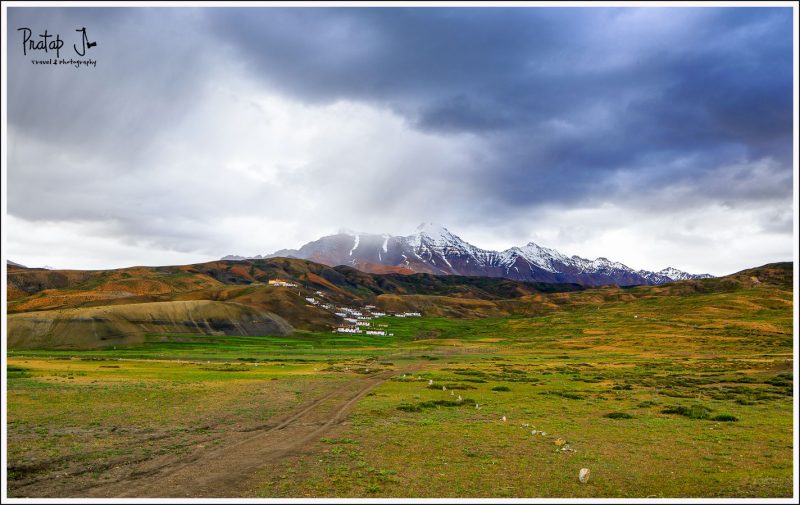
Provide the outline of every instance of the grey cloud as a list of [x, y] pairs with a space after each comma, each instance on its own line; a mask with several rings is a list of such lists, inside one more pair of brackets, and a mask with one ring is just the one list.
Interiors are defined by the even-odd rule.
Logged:
[[[792, 11], [784, 8], [267, 8], [9, 8], [9, 213], [28, 221], [95, 220], [110, 223], [109, 234], [130, 242], [152, 241], [174, 250], [212, 249], [203, 223], [256, 213], [285, 221], [290, 213], [267, 199], [281, 192], [309, 197], [328, 228], [355, 227], [368, 222], [378, 232], [386, 222], [403, 232], [423, 220], [443, 221], [455, 229], [479, 222], [486, 229], [508, 223], [509, 234], [526, 228], [518, 223], [556, 209], [599, 207], [612, 202], [645, 214], [704, 210], [707, 205], [726, 205], [776, 217], [763, 230], [787, 230], [785, 209], [791, 208], [792, 146]], [[257, 135], [281, 118], [251, 96], [264, 92], [315, 109], [346, 101], [403, 118], [405, 130], [387, 129], [385, 138], [347, 136], [347, 112], [342, 112], [341, 126], [307, 144], [297, 162]], [[36, 69], [18, 49], [17, 25], [66, 34], [83, 25], [98, 42], [96, 70]], [[225, 167], [230, 160], [275, 174], [278, 182], [252, 181]], [[206, 101], [250, 105], [236, 110], [251, 124], [204, 105]], [[234, 98], [220, 95], [227, 88], [240, 90]], [[311, 133], [315, 125], [298, 125]]]
[[[198, 33], [190, 13], [169, 9], [93, 8], [89, 9], [73, 8], [49, 9], [11, 7], [9, 11], [9, 73], [8, 88], [9, 122], [20, 132], [71, 148], [85, 156], [101, 156], [108, 152], [116, 156], [135, 157], [146, 151], [154, 140], [173, 125], [198, 97], [205, 77], [202, 47], [197, 44]], [[37, 54], [22, 55], [21, 46], [22, 38], [15, 28], [28, 26], [36, 35], [44, 30], [60, 34], [65, 41], [62, 57], [77, 57], [71, 50], [75, 27], [86, 27], [88, 36], [98, 44], [85, 55], [99, 61], [94, 69], [43, 68], [30, 64], [29, 60], [51, 55]]]
[[[503, 200], [535, 205], [545, 198], [556, 201], [592, 198], [610, 172], [635, 169], [647, 173], [652, 157], [676, 158], [694, 155], [711, 159], [695, 170], [700, 175], [743, 156], [752, 161], [768, 157], [780, 160], [790, 171], [791, 141], [791, 11], [786, 9], [656, 9], [664, 19], [679, 18], [684, 23], [652, 32], [645, 41], [617, 39], [607, 26], [629, 29], [623, 21], [628, 9], [358, 9], [265, 11], [251, 14], [233, 10], [210, 20], [219, 33], [247, 57], [255, 73], [292, 95], [312, 100], [359, 99], [385, 104], [409, 117], [417, 127], [450, 133], [461, 131], [498, 136], [498, 149], [512, 146], [491, 170], [489, 184]], [[590, 123], [594, 127], [566, 137], [547, 128], [553, 120], [565, 117], [577, 125]], [[525, 191], [526, 183], [548, 183], [547, 193]], [[590, 115], [599, 105], [606, 109], [604, 121], [596, 122]]]

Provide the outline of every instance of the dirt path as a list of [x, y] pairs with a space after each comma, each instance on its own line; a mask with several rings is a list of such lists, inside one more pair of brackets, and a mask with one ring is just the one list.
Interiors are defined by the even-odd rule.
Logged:
[[236, 433], [222, 441], [219, 447], [211, 448], [199, 454], [189, 461], [153, 460], [133, 474], [132, 478], [89, 489], [83, 496], [94, 497], [241, 497], [247, 490], [247, 484], [257, 470], [284, 457], [306, 450], [328, 432], [332, 431], [345, 420], [357, 402], [376, 386], [398, 372], [385, 371], [370, 376], [354, 379], [310, 403], [299, 407], [287, 414], [275, 419], [271, 425], [254, 433]]

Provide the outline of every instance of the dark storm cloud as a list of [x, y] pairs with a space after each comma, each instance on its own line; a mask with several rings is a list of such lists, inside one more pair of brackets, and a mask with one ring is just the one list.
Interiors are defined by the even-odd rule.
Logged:
[[[792, 132], [792, 10], [787, 8], [8, 8], [8, 209], [18, 228], [16, 247], [39, 254], [71, 240], [64, 250], [84, 251], [83, 230], [110, 243], [145, 247], [123, 251], [134, 259], [152, 249], [151, 260], [158, 264], [164, 251], [218, 256], [230, 253], [261, 254], [296, 245], [342, 227], [407, 234], [420, 221], [435, 220], [508, 245], [524, 243], [538, 227], [570, 247], [566, 252], [581, 253], [586, 234], [614, 233], [622, 225], [637, 244], [657, 227], [676, 242], [664, 258], [684, 249], [686, 258], [718, 227], [733, 233], [739, 220], [745, 233], [713, 236], [718, 242], [743, 244], [727, 265], [752, 266], [744, 251], [757, 255], [763, 238], [769, 240], [770, 259], [791, 250]], [[83, 71], [36, 67], [22, 54], [18, 26], [68, 35], [84, 25], [98, 45], [90, 55], [98, 60], [98, 68]], [[594, 242], [599, 254], [624, 259], [605, 247], [617, 241]], [[48, 238], [62, 223], [72, 238]], [[645, 225], [624, 224], [639, 217]], [[643, 258], [661, 249], [641, 250]]]
[[[642, 193], [664, 179], [700, 179], [724, 165], [768, 158], [779, 161], [773, 170], [791, 172], [792, 86], [792, 40], [791, 9], [737, 8], [643, 9], [646, 19], [630, 19], [631, 9], [294, 9], [248, 12], [229, 10], [208, 19], [215, 31], [245, 57], [253, 71], [288, 94], [310, 101], [363, 100], [381, 104], [404, 115], [415, 127], [444, 133], [469, 132], [496, 139], [502, 153], [476, 177], [500, 201], [523, 206], [551, 200], [572, 204], [585, 198], [608, 197], [613, 189], [609, 175], [623, 170], [640, 172], [639, 187], [627, 189]], [[670, 161], [689, 157], [702, 161], [691, 167], [669, 171]], [[776, 188], [775, 198], [788, 197], [791, 187]]]

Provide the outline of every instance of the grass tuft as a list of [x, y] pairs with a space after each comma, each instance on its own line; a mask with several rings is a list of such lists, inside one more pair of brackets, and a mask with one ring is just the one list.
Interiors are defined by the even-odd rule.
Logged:
[[631, 415], [623, 412], [610, 412], [612, 413], [605, 414], [604, 417], [612, 419], [631, 419], [635, 417]]
[[710, 417], [711, 409], [702, 405], [696, 404], [688, 407], [684, 406], [666, 406], [661, 412], [665, 414], [676, 414], [693, 419], [709, 419]]

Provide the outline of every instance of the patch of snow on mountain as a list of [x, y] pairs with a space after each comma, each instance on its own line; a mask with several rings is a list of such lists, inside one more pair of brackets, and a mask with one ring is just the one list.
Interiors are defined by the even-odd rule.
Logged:
[[542, 247], [530, 241], [528, 244], [522, 247], [515, 247], [510, 249], [511, 252], [515, 253], [532, 264], [540, 268], [550, 272], [557, 273], [561, 271], [561, 265], [571, 265], [570, 258], [567, 257], [555, 250]]
[[448, 266], [449, 267], [452, 269], [453, 268], [449, 261], [448, 261], [446, 256], [445, 255], [441, 256], [441, 257]]
[[360, 235], [355, 235], [355, 240], [353, 248], [350, 250], [349, 255], [352, 256], [353, 250], [354, 252], [357, 248], [359, 244], [360, 239]]
[[672, 267], [668, 267], [663, 269], [655, 274], [666, 277], [672, 280], [684, 280], [692, 278], [693, 276], [685, 272], [679, 270]]
[[603, 257], [588, 261], [588, 264], [584, 263], [585, 266], [583, 271], [587, 273], [606, 272], [616, 270], [628, 273], [635, 273], [632, 269], [621, 263], [611, 261]]
[[422, 254], [427, 253], [428, 257], [432, 258], [435, 252], [438, 255], [452, 268], [452, 266], [446, 256], [463, 256], [476, 258], [476, 254], [485, 252], [467, 243], [457, 236], [453, 234], [441, 225], [432, 223], [423, 223], [418, 227], [415, 235], [405, 238], [408, 242], [414, 245], [415, 250]]
[[714, 277], [708, 274], [692, 274], [676, 269], [672, 267], [668, 267], [654, 273], [651, 273], [652, 275], [668, 279], [673, 281], [682, 280], [697, 279], [709, 278]]

